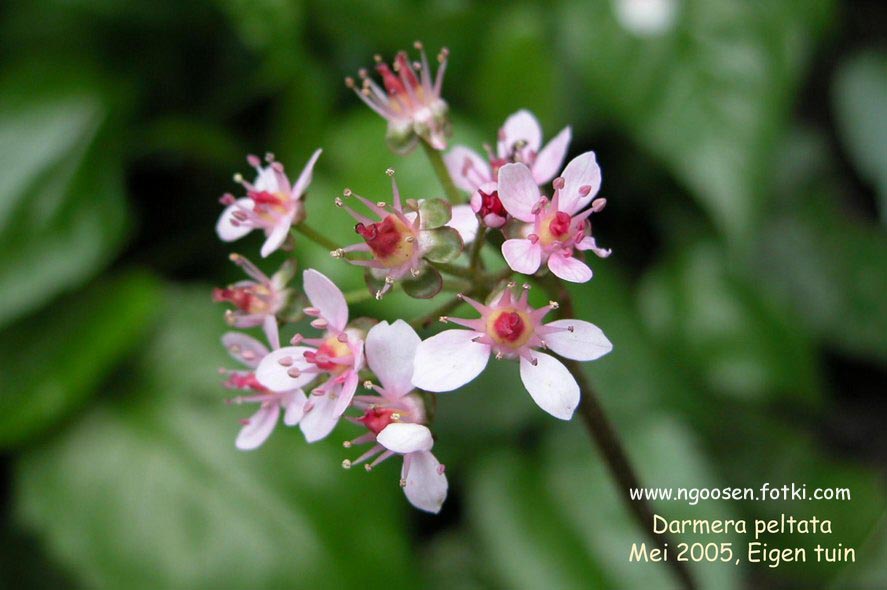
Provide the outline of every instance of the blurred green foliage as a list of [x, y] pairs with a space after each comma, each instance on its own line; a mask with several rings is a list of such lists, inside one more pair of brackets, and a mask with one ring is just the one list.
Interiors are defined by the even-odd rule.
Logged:
[[[216, 369], [229, 363], [218, 341], [225, 328], [208, 286], [239, 278], [212, 230], [233, 171], [245, 171], [244, 153], [271, 151], [295, 174], [315, 147], [324, 147], [307, 203], [309, 222], [340, 244], [356, 241], [349, 218], [331, 204], [345, 186], [374, 200], [391, 194], [385, 168], [395, 167], [402, 192], [414, 198], [440, 197], [442, 192], [420, 152], [399, 159], [384, 148], [384, 124], [346, 91], [342, 78], [420, 38], [431, 51], [446, 44], [452, 53], [444, 90], [454, 112], [455, 142], [480, 148], [510, 112], [527, 107], [540, 117], [547, 137], [572, 124], [572, 155], [594, 148], [603, 167], [607, 211], [596, 221], [596, 234], [615, 254], [594, 264], [595, 279], [572, 290], [580, 316], [598, 324], [616, 345], [613, 353], [587, 368], [647, 485], [696, 487], [799, 483], [852, 488], [852, 503], [673, 503], [658, 507], [673, 517], [763, 517], [793, 512], [835, 518], [833, 541], [859, 548], [860, 562], [848, 568], [789, 563], [776, 570], [707, 566], [693, 568], [703, 587], [879, 587], [885, 579], [883, 401], [859, 415], [848, 414], [847, 404], [884, 384], [835, 377], [834, 365], [863, 366], [882, 380], [887, 351], [887, 238], [877, 218], [886, 219], [885, 54], [863, 37], [845, 45], [868, 8], [831, 2], [677, 0], [674, 27], [654, 36], [626, 29], [608, 0], [554, 2], [205, 0], [9, 0], [0, 9], [0, 158], [5, 173], [0, 178], [0, 330], [0, 438], [8, 497], [0, 562], [0, 586], [112, 588], [667, 588], [675, 585], [665, 567], [628, 565], [626, 547], [643, 538], [579, 423], [562, 424], [541, 414], [523, 392], [514, 365], [497, 362], [466, 390], [437, 397], [436, 452], [447, 465], [452, 494], [441, 516], [416, 514], [401, 497], [393, 463], [370, 474], [342, 472], [340, 441], [353, 436], [347, 423], [327, 442], [308, 447], [296, 430], [280, 428], [260, 451], [237, 453], [232, 442], [247, 409], [226, 406]], [[317, 267], [347, 290], [362, 288], [362, 273], [302, 239], [296, 253], [302, 268]], [[395, 292], [383, 302], [360, 303], [351, 314], [390, 319], [429, 312], [447, 295], [422, 303]], [[258, 235], [233, 247], [257, 260]], [[836, 438], [836, 418], [850, 415], [852, 423]], [[784, 543], [808, 546], [817, 539], [795, 536]], [[279, 253], [262, 264], [269, 272], [284, 260]]]

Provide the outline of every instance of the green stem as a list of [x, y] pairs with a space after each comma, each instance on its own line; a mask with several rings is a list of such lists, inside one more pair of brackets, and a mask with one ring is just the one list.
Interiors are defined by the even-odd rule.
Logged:
[[313, 228], [312, 228], [304, 221], [293, 226], [293, 232], [297, 232], [319, 245], [330, 251], [338, 250], [339, 246], [331, 240]]
[[455, 204], [463, 202], [462, 195], [455, 185], [444, 162], [440, 151], [433, 148], [424, 140], [420, 142], [430, 163], [450, 202]]
[[344, 293], [345, 300], [349, 305], [363, 302], [369, 300], [374, 299], [374, 294], [370, 292], [368, 288], [364, 288]]
[[480, 256], [485, 241], [487, 229], [485, 225], [481, 224], [478, 230], [471, 250], [469, 259], [470, 261], [470, 268], [476, 271], [482, 270], [482, 262]]
[[[619, 494], [629, 511], [645, 532], [656, 544], [675, 546], [667, 535], [653, 531], [653, 508], [646, 499], [632, 500], [629, 495], [629, 490], [642, 488], [640, 480], [616, 431], [606, 414], [596, 393], [581, 367], [575, 360], [561, 359], [580, 387], [581, 395], [578, 411], [585, 427], [596, 444], [617, 484]], [[565, 285], [549, 273], [537, 278], [537, 282], [543, 287], [551, 298], [559, 302], [558, 316], [562, 318], [574, 318], [574, 308], [571, 296]], [[669, 560], [669, 565], [673, 568], [683, 587], [689, 590], [696, 589], [696, 584], [685, 562]]]
[[471, 280], [475, 279], [475, 274], [471, 268], [456, 265], [447, 263], [443, 263], [429, 262], [432, 266], [441, 272], [454, 276]]

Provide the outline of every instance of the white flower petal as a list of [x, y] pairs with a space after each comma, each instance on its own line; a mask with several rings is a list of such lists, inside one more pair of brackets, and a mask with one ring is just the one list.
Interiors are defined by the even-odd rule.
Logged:
[[406, 482], [404, 493], [412, 505], [421, 510], [435, 514], [439, 512], [447, 496], [448, 484], [446, 476], [437, 460], [432, 453], [427, 451], [409, 454], [405, 456], [401, 476]]
[[528, 239], [511, 239], [504, 242], [501, 249], [504, 257], [509, 266], [515, 271], [524, 274], [531, 275], [538, 271], [541, 264], [542, 250], [541, 246], [537, 242], [535, 244]]
[[277, 181], [277, 176], [271, 165], [259, 168], [257, 176], [253, 184], [253, 188], [258, 192], [265, 192], [272, 193], [280, 192], [281, 188]]
[[260, 362], [269, 352], [267, 348], [255, 338], [239, 332], [228, 332], [222, 336], [222, 344], [234, 359], [251, 368], [257, 367]]
[[589, 281], [593, 275], [592, 271], [588, 265], [581, 261], [571, 256], [564, 256], [556, 252], [549, 257], [548, 266], [552, 273], [563, 280], [578, 283], [583, 283]]
[[454, 184], [459, 188], [469, 192], [474, 191], [482, 183], [491, 179], [491, 172], [487, 161], [471, 149], [463, 146], [455, 146], [452, 150], [444, 156], [444, 160]]
[[220, 216], [216, 226], [216, 232], [220, 239], [226, 242], [234, 241], [248, 234], [253, 229], [252, 225], [239, 223], [234, 226], [234, 220], [233, 213], [243, 208], [252, 209], [252, 200], [248, 198], [240, 198], [234, 203], [225, 208]]
[[566, 127], [540, 151], [532, 167], [532, 172], [536, 184], [541, 186], [549, 182], [557, 175], [560, 170], [571, 140], [571, 127]]
[[524, 149], [528, 149], [538, 153], [542, 142], [542, 132], [540, 124], [534, 115], [526, 110], [520, 110], [507, 118], [501, 130], [504, 138], [499, 141], [499, 156], [504, 158], [510, 156], [515, 143], [522, 142], [526, 144]]
[[263, 244], [260, 251], [262, 257], [265, 258], [278, 249], [288, 237], [291, 227], [293, 215], [284, 215], [279, 218]]
[[338, 416], [342, 415], [348, 408], [357, 389], [359, 378], [357, 371], [352, 370], [347, 374], [346, 379], [338, 391], [338, 395], [334, 409], [334, 414]]
[[569, 420], [578, 404], [580, 397], [579, 387], [574, 378], [563, 364], [552, 356], [534, 350], [533, 356], [536, 361], [536, 366], [522, 356], [520, 360], [520, 376], [525, 387], [539, 407], [553, 416], [563, 420]]
[[400, 454], [404, 454], [430, 450], [433, 446], [433, 438], [430, 430], [424, 425], [412, 423], [402, 423], [394, 422], [382, 429], [377, 436], [376, 441], [387, 449]]
[[387, 395], [397, 398], [407, 394], [413, 389], [412, 380], [416, 351], [421, 340], [411, 326], [402, 320], [397, 320], [393, 324], [383, 321], [373, 327], [368, 334], [365, 342], [367, 363], [379, 379]]
[[[290, 371], [297, 370], [301, 371], [312, 366], [304, 359], [304, 352], [315, 350], [313, 348], [297, 346], [283, 348], [272, 352], [264, 357], [256, 369], [256, 378], [262, 386], [272, 391], [279, 392], [286, 392], [301, 388], [309, 383], [316, 377], [316, 373], [301, 373], [294, 377], [290, 375]], [[281, 359], [286, 359], [285, 364], [281, 364]]]
[[417, 349], [413, 382], [415, 386], [430, 392], [442, 392], [454, 390], [469, 382], [482, 372], [489, 359], [491, 346], [471, 341], [482, 335], [474, 331], [457, 329], [444, 331], [422, 342]]
[[535, 217], [533, 210], [541, 198], [539, 189], [529, 168], [520, 162], [504, 165], [499, 171], [498, 182], [498, 196], [504, 208], [514, 217], [522, 221], [529, 222], [534, 221]]
[[291, 195], [294, 200], [298, 200], [308, 187], [312, 181], [313, 169], [322, 152], [322, 149], [317, 149], [313, 154], [304, 168], [292, 189]]
[[314, 269], [308, 269], [303, 274], [304, 291], [312, 306], [320, 311], [321, 317], [327, 320], [336, 331], [343, 331], [348, 321], [348, 307], [344, 296], [339, 288], [326, 276]]
[[280, 406], [276, 403], [268, 403], [262, 405], [254, 415], [250, 417], [247, 424], [242, 427], [238, 435], [235, 443], [237, 448], [241, 450], [252, 450], [257, 448], [265, 442], [275, 428], [280, 412]]
[[544, 339], [547, 347], [556, 353], [564, 357], [579, 361], [592, 361], [610, 352], [613, 347], [600, 328], [587, 321], [572, 319], [563, 319], [546, 324], [546, 326], [564, 328], [571, 328], [546, 335]]
[[474, 241], [476, 235], [478, 230], [478, 220], [471, 206], [466, 204], [458, 205], [452, 207], [452, 215], [450, 220], [446, 225], [457, 230], [462, 238], [464, 244], [467, 245]]
[[312, 443], [322, 439], [329, 435], [336, 425], [339, 419], [339, 415], [335, 413], [336, 400], [332, 399], [329, 395], [318, 396], [312, 395], [309, 399], [309, 403], [313, 404], [313, 407], [305, 413], [299, 424], [300, 428], [304, 435], [307, 442]]
[[[558, 209], [572, 215], [586, 207], [599, 191], [601, 183], [601, 171], [596, 161], [594, 152], [589, 151], [582, 154], [573, 159], [564, 170], [562, 176], [565, 182], [564, 188], [560, 192]], [[583, 196], [579, 190], [586, 185], [591, 189]]]
[[285, 411], [283, 421], [286, 426], [293, 426], [298, 424], [304, 415], [304, 408], [307, 401], [307, 397], [301, 389], [293, 392], [288, 393], [282, 402]]

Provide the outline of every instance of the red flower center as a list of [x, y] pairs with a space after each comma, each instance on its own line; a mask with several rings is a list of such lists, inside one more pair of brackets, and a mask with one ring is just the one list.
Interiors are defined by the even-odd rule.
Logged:
[[259, 294], [268, 295], [268, 290], [258, 285], [251, 287], [239, 287], [217, 288], [213, 290], [213, 300], [217, 302], [227, 302], [231, 303], [241, 310], [247, 313], [262, 313], [269, 310], [269, 302]]
[[481, 203], [480, 214], [482, 218], [490, 214], [491, 214], [501, 217], [505, 217], [507, 214], [498, 196], [498, 191], [494, 191], [489, 194], [479, 191], [481, 198]]
[[377, 259], [387, 266], [392, 267], [405, 263], [413, 256], [414, 246], [407, 238], [413, 234], [405, 224], [393, 215], [389, 215], [383, 221], [367, 225], [362, 223], [356, 224], [355, 230], [366, 242]]
[[493, 327], [498, 338], [509, 343], [513, 343], [521, 338], [526, 329], [526, 325], [521, 315], [516, 312], [512, 311], [502, 313], [495, 319]]
[[571, 220], [571, 216], [567, 213], [558, 211], [553, 217], [549, 224], [549, 229], [552, 235], [557, 239], [561, 239], [569, 233]]
[[369, 408], [362, 417], [357, 420], [363, 423], [373, 434], [377, 435], [386, 427], [390, 424], [395, 421], [391, 416], [398, 412], [392, 409], [382, 408]]

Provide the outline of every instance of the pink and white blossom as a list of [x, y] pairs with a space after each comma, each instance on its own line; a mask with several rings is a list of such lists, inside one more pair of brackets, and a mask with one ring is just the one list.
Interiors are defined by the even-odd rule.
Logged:
[[553, 181], [554, 194], [551, 200], [541, 194], [530, 170], [524, 164], [507, 164], [500, 170], [498, 189], [502, 206], [512, 217], [528, 224], [524, 232], [526, 237], [506, 240], [502, 246], [502, 253], [511, 268], [517, 272], [529, 275], [535, 274], [544, 262], [555, 276], [567, 281], [581, 283], [592, 279], [592, 272], [588, 265], [574, 256], [576, 251], [591, 251], [600, 257], [610, 256], [610, 250], [598, 247], [591, 233], [590, 215], [603, 209], [606, 203], [604, 198], [593, 199], [601, 185], [601, 174], [593, 152], [587, 152], [575, 158], [568, 164], [562, 175]]
[[287, 304], [291, 296], [291, 290], [285, 287], [295, 274], [295, 265], [293, 261], [288, 261], [270, 278], [245, 257], [235, 253], [230, 255], [230, 259], [241, 267], [252, 280], [239, 281], [227, 287], [213, 289], [213, 301], [232, 303], [237, 309], [225, 311], [226, 322], [237, 328], [250, 328], [262, 325], [269, 342], [277, 333], [277, 315]]
[[364, 411], [363, 416], [350, 420], [365, 427], [368, 432], [345, 444], [346, 448], [359, 444], [374, 444], [371, 448], [356, 459], [343, 461], [343, 466], [349, 468], [363, 462], [368, 471], [393, 455], [401, 455], [403, 459], [400, 482], [409, 501], [417, 508], [432, 513], [438, 513], [447, 495], [448, 484], [444, 468], [431, 452], [434, 441], [428, 425], [424, 401], [414, 390], [412, 383], [414, 360], [421, 339], [405, 321], [397, 320], [392, 324], [382, 321], [369, 331], [366, 341], [367, 364], [379, 380], [380, 385], [369, 382], [364, 384], [379, 395], [359, 395], [354, 397], [354, 406]]
[[[302, 419], [307, 399], [302, 388], [315, 377], [308, 375], [291, 383], [289, 389], [273, 392], [257, 381], [255, 371], [262, 361], [271, 353], [261, 342], [247, 335], [237, 332], [230, 332], [223, 335], [222, 342], [233, 358], [246, 366], [248, 370], [238, 370], [224, 371], [228, 375], [224, 385], [230, 389], [249, 391], [253, 393], [229, 399], [229, 403], [259, 403], [259, 409], [249, 418], [242, 420], [243, 425], [236, 439], [237, 448], [243, 450], [253, 450], [262, 445], [274, 430], [282, 409], [284, 413], [283, 422], [288, 426], [294, 426]], [[273, 349], [279, 348], [278, 334], [276, 328], [268, 339]]]
[[291, 184], [282, 164], [276, 162], [270, 154], [266, 158], [268, 165], [263, 167], [259, 158], [253, 155], [248, 156], [247, 160], [257, 173], [254, 183], [246, 182], [239, 174], [235, 176], [235, 181], [241, 184], [246, 191], [246, 197], [236, 198], [230, 194], [225, 195], [219, 200], [226, 206], [216, 226], [217, 235], [224, 241], [229, 242], [239, 239], [255, 229], [263, 230], [267, 238], [261, 249], [261, 257], [266, 257], [275, 251], [284, 243], [290, 232], [290, 228], [304, 219], [304, 208], [302, 198], [312, 180], [313, 168], [322, 151], [318, 149], [314, 153], [299, 176], [295, 184]]
[[[522, 163], [529, 167], [537, 184], [542, 186], [552, 180], [560, 169], [568, 149], [571, 138], [571, 130], [569, 126], [564, 128], [546, 145], [542, 148], [542, 132], [540, 124], [533, 114], [526, 110], [521, 110], [508, 117], [499, 131], [495, 153], [490, 146], [485, 146], [487, 153], [485, 158], [466, 146], [455, 146], [444, 158], [452, 179], [458, 188], [475, 194], [486, 185], [489, 185], [483, 191], [489, 201], [495, 192], [499, 169], [509, 163]], [[474, 210], [485, 217], [480, 208]]]
[[350, 404], [358, 385], [358, 375], [364, 364], [363, 337], [361, 331], [348, 327], [349, 311], [343, 294], [330, 279], [314, 269], [308, 269], [303, 274], [303, 289], [312, 306], [304, 309], [305, 314], [315, 318], [311, 326], [324, 331], [320, 338], [306, 338], [298, 334], [290, 341], [293, 345], [276, 350], [263, 358], [256, 370], [256, 378], [261, 385], [271, 391], [280, 392], [291, 390], [295, 384], [302, 384], [322, 376], [326, 377], [325, 381], [312, 390], [299, 425], [308, 442], [314, 442], [328, 436]]
[[448, 49], [442, 49], [437, 56], [439, 66], [433, 79], [427, 56], [421, 43], [417, 42], [413, 45], [420, 53], [420, 62], [411, 62], [405, 51], [398, 52], [391, 67], [378, 56], [374, 56], [376, 63], [375, 69], [382, 79], [382, 87], [374, 81], [366, 69], [359, 70], [360, 85], [352, 78], [346, 78], [346, 85], [354, 90], [360, 99], [388, 122], [387, 140], [391, 148], [399, 154], [406, 154], [415, 148], [419, 139], [426, 141], [433, 149], [445, 150], [450, 132], [449, 110], [447, 103], [440, 97], [447, 63]]
[[542, 324], [546, 314], [557, 306], [553, 302], [543, 308], [533, 309], [528, 304], [527, 286], [517, 298], [512, 293], [513, 283], [489, 306], [465, 297], [461, 297], [482, 315], [478, 319], [440, 318], [445, 322], [454, 323], [469, 329], [446, 330], [422, 342], [417, 350], [412, 384], [426, 391], [441, 392], [454, 390], [471, 381], [484, 370], [492, 354], [498, 359], [519, 359], [521, 381], [537, 405], [556, 418], [567, 420], [571, 418], [580, 398], [578, 384], [565, 366], [554, 357], [538, 349], [548, 349], [563, 357], [579, 361], [595, 360], [611, 351], [612, 345], [600, 329], [591, 323], [574, 319], [564, 319]]

